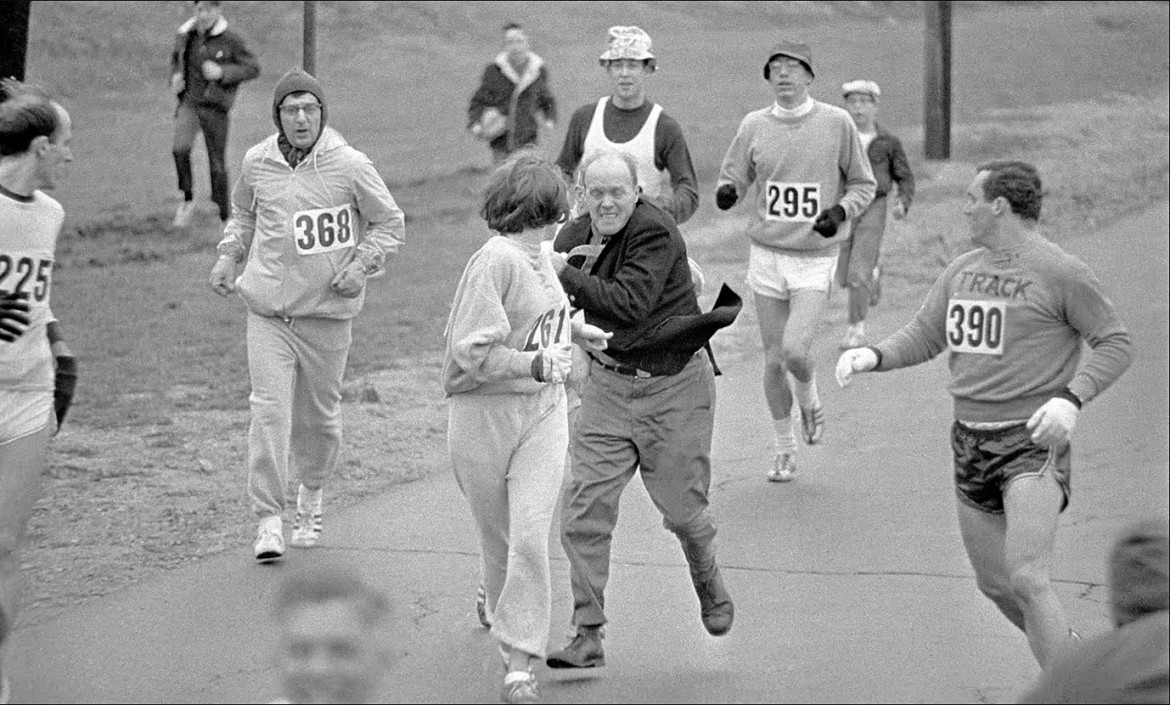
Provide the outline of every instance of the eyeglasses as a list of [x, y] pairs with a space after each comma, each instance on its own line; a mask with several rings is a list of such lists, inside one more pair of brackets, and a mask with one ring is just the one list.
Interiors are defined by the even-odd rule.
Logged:
[[314, 118], [320, 116], [322, 107], [320, 103], [309, 103], [311, 104], [282, 106], [278, 109], [281, 117], [294, 118], [302, 111], [307, 118]]

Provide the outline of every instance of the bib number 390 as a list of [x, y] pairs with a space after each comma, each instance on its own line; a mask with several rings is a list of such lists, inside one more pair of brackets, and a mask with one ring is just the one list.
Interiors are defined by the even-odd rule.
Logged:
[[1003, 355], [1006, 304], [1001, 301], [990, 301], [960, 300], [952, 299], [949, 304], [947, 318], [947, 338], [950, 351], [957, 352], [997, 355]]
[[820, 211], [820, 183], [794, 183], [767, 181], [766, 186], [766, 219], [770, 221], [793, 222], [813, 222]]
[[351, 247], [354, 245], [352, 214], [349, 204], [342, 206], [327, 208], [299, 211], [293, 214], [293, 228], [297, 252], [301, 255], [313, 255]]

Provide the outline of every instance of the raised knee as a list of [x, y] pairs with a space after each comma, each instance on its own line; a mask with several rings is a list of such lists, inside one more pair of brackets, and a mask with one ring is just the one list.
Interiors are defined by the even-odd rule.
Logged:
[[1006, 601], [1011, 601], [1013, 597], [1010, 585], [1000, 581], [981, 578], [977, 580], [977, 586], [979, 590], [983, 595], [997, 604]]
[[1041, 595], [1049, 590], [1051, 585], [1049, 577], [1046, 572], [1029, 566], [1012, 571], [1010, 579], [1010, 587], [1012, 596], [1020, 602], [1033, 602]]

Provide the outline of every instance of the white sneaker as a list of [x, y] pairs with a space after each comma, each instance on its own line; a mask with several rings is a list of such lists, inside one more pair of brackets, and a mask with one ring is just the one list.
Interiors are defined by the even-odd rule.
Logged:
[[264, 564], [281, 558], [284, 552], [284, 541], [282, 533], [282, 525], [279, 517], [275, 517], [275, 521], [263, 521], [258, 531], [258, 537], [254, 547], [255, 560]]
[[298, 491], [297, 508], [291, 538], [292, 546], [298, 548], [311, 548], [318, 544], [323, 527], [322, 504], [322, 490], [310, 491], [302, 484]]
[[775, 457], [773, 468], [768, 471], [767, 475], [767, 479], [772, 482], [790, 482], [795, 478], [796, 468], [795, 455], [791, 453], [782, 453]]
[[182, 202], [177, 209], [174, 217], [172, 225], [178, 228], [185, 228], [189, 226], [195, 213], [196, 207], [195, 200]]

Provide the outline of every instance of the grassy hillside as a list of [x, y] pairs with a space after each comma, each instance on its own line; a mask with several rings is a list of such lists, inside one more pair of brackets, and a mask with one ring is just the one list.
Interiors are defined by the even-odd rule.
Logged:
[[[908, 221], [891, 229], [886, 241], [887, 286], [882, 311], [912, 311], [924, 285], [967, 240], [958, 200], [977, 162], [1010, 156], [1036, 161], [1046, 178], [1045, 225], [1054, 239], [1095, 236], [1095, 225], [1166, 198], [1168, 166], [1167, 3], [961, 5], [955, 24], [953, 160], [929, 163], [921, 160], [921, 22], [914, 3], [322, 3], [320, 72], [329, 93], [331, 122], [374, 160], [408, 217], [407, 242], [386, 277], [372, 281], [365, 309], [357, 320], [348, 373], [342, 477], [330, 501], [341, 507], [399, 481], [445, 468], [445, 405], [438, 382], [443, 326], [455, 284], [468, 257], [488, 235], [475, 211], [487, 150], [463, 131], [465, 105], [507, 19], [519, 17], [531, 26], [536, 50], [548, 59], [564, 116], [544, 149], [558, 150], [568, 112], [608, 91], [598, 59], [609, 24], [640, 23], [652, 33], [661, 65], [648, 90], [683, 126], [701, 180], [701, 209], [684, 227], [688, 245], [707, 271], [710, 298], [722, 280], [738, 286], [744, 271], [743, 207], [719, 213], [712, 204], [713, 176], [742, 115], [772, 100], [760, 74], [763, 51], [782, 33], [812, 42], [817, 75], [813, 95], [834, 102], [840, 82], [863, 75], [884, 87], [883, 120], [904, 137], [921, 189]], [[71, 221], [60, 243], [52, 301], [83, 367], [75, 408], [55, 442], [45, 497], [30, 524], [29, 620], [209, 553], [247, 545], [252, 529], [242, 491], [248, 390], [242, 303], [210, 294], [206, 284], [218, 222], [209, 209], [204, 161], [196, 164], [197, 192], [206, 211], [190, 234], [169, 229], [176, 196], [170, 150], [173, 100], [164, 86], [171, 38], [189, 3], [36, 2], [29, 75], [63, 90], [74, 116], [74, 173], [57, 193]], [[245, 148], [272, 131], [269, 102], [276, 79], [299, 56], [300, 2], [227, 2], [228, 17], [248, 35], [265, 68], [261, 78], [245, 86], [234, 114], [228, 166], [236, 173]], [[728, 374], [736, 374], [736, 356], [758, 353], [759, 339], [750, 305], [735, 325], [715, 338], [716, 353]], [[838, 331], [844, 316], [836, 305], [825, 330]]]

